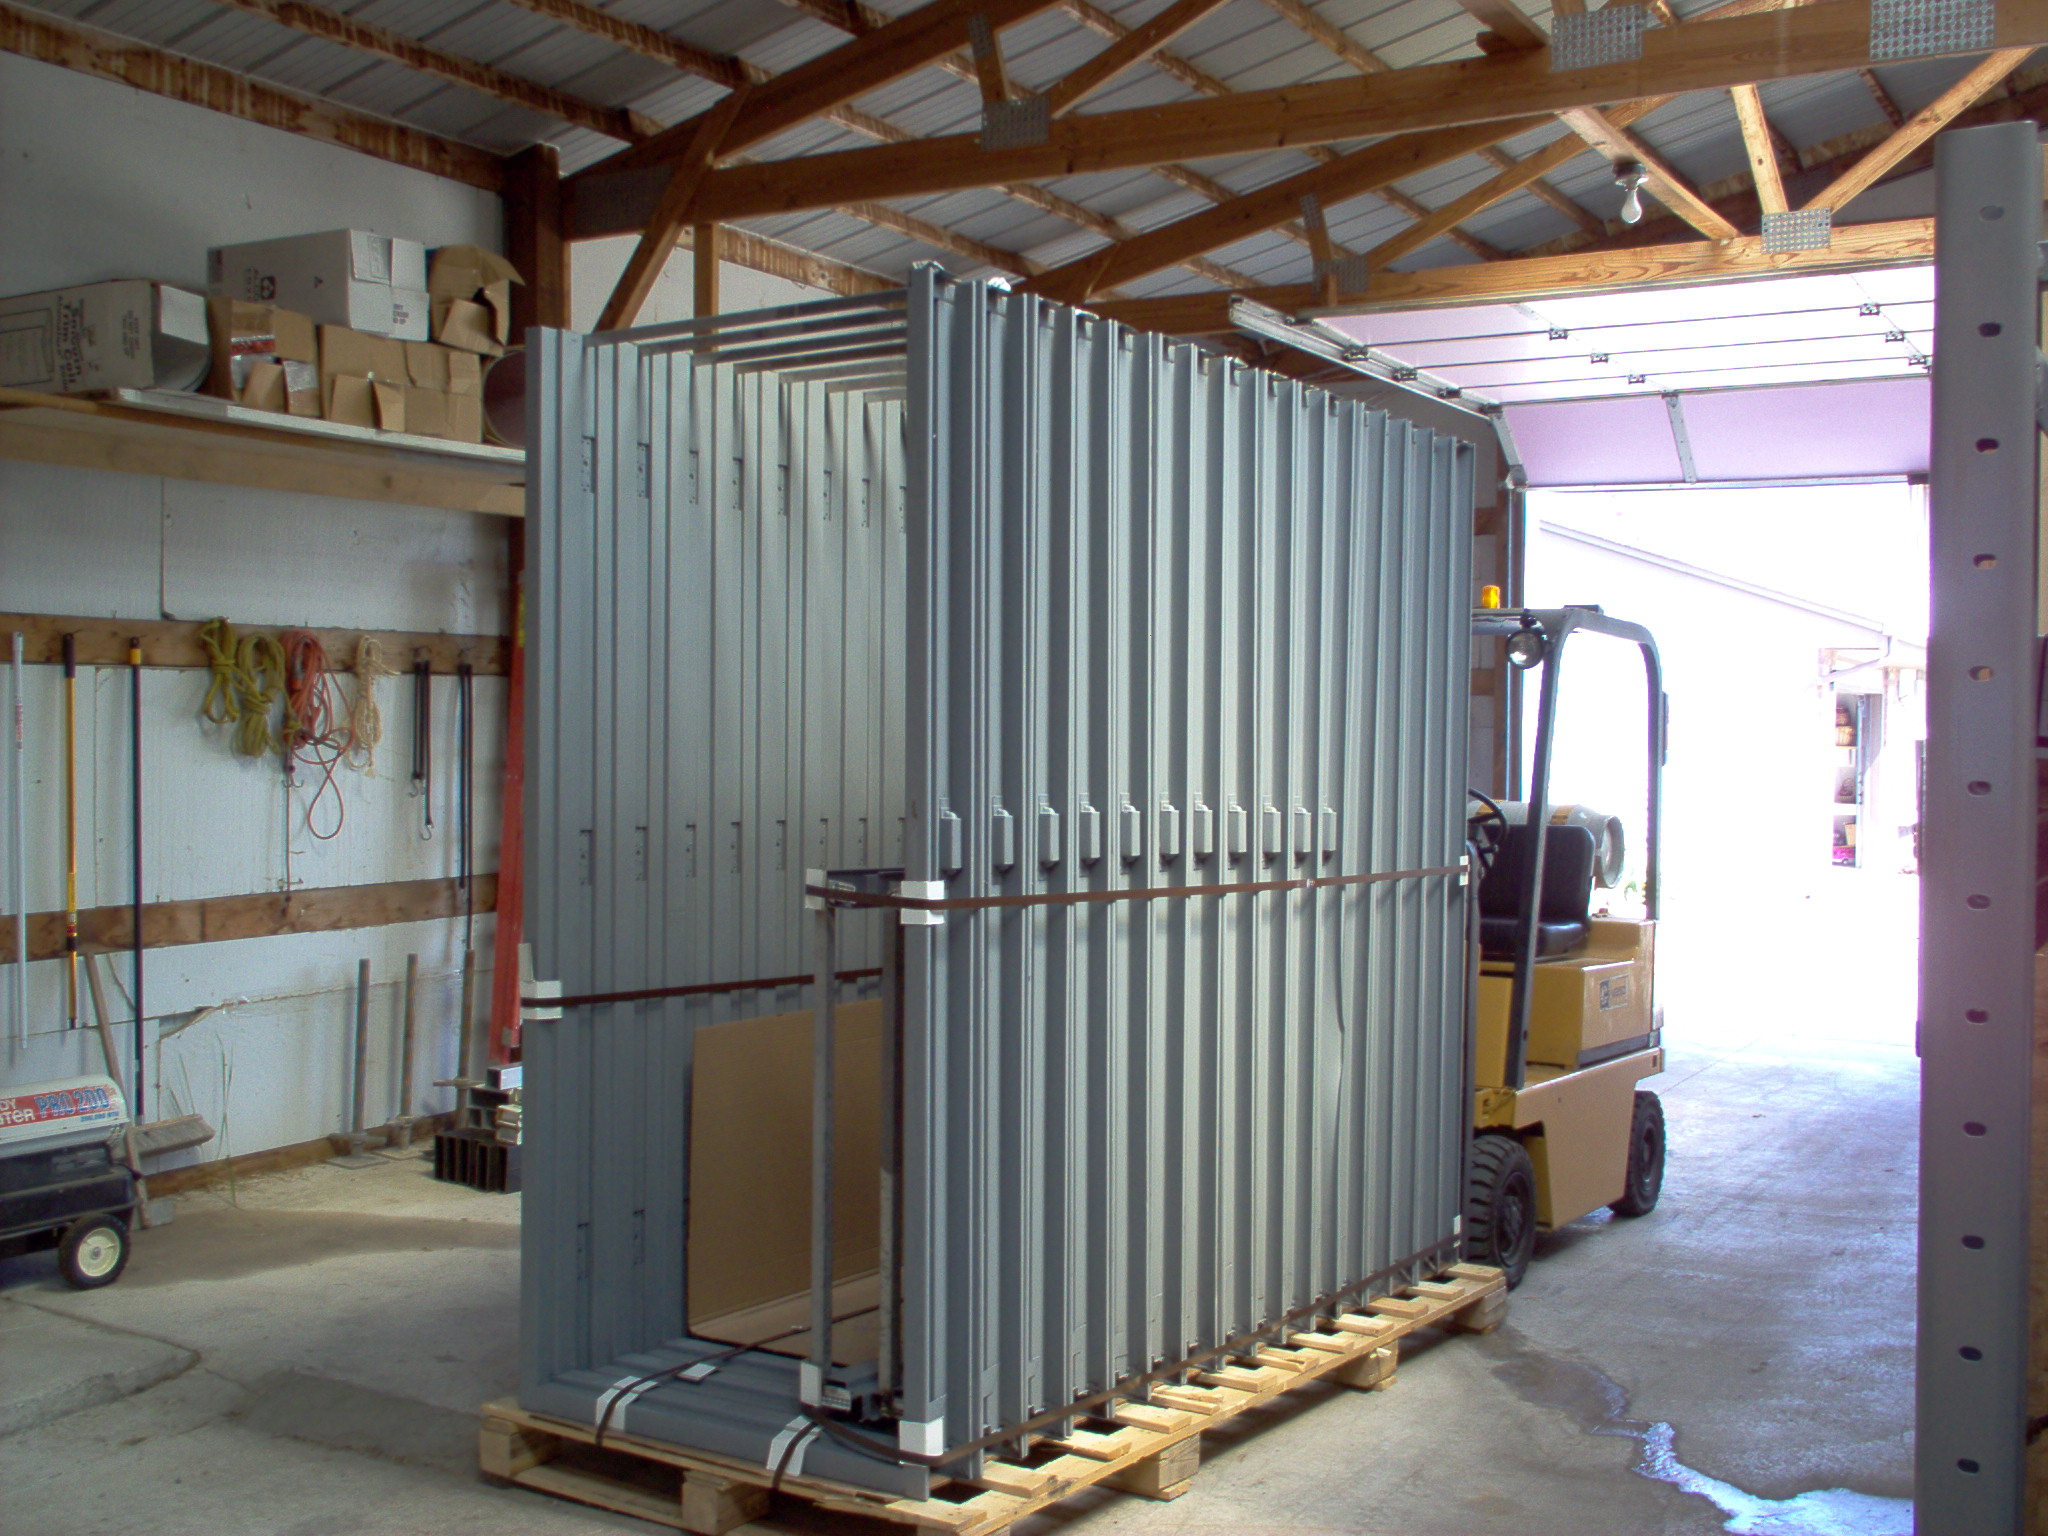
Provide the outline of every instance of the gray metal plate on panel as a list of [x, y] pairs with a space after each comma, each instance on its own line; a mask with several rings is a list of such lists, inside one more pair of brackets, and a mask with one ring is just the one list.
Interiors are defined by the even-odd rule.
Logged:
[[1815, 207], [1781, 212], [1764, 212], [1761, 226], [1762, 248], [1765, 255], [1830, 248], [1832, 236], [1832, 208]]

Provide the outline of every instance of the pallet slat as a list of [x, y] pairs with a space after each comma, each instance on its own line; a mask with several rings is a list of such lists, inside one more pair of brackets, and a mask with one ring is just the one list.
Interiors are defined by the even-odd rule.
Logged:
[[[812, 1477], [784, 1477], [780, 1491], [826, 1510], [854, 1513], [955, 1536], [991, 1536], [1087, 1487], [1104, 1486], [1154, 1499], [1174, 1499], [1189, 1490], [1199, 1467], [1201, 1432], [1312, 1380], [1327, 1378], [1358, 1390], [1382, 1390], [1395, 1380], [1400, 1339], [1419, 1328], [1439, 1325], [1479, 1332], [1498, 1326], [1507, 1305], [1503, 1278], [1498, 1270], [1462, 1263], [1396, 1297], [1377, 1298], [1358, 1313], [1346, 1313], [1285, 1335], [1285, 1344], [1260, 1346], [1248, 1358], [1190, 1372], [1190, 1382], [1155, 1385], [1147, 1402], [1124, 1401], [1104, 1410], [1114, 1430], [1074, 1428], [1042, 1442], [1063, 1454], [1032, 1468], [990, 1458], [973, 1486], [951, 1485], [962, 1498], [902, 1499]], [[681, 1474], [673, 1503], [630, 1481], [554, 1462], [559, 1444], [592, 1445], [592, 1428], [526, 1412], [508, 1401], [487, 1405], [478, 1440], [481, 1471], [516, 1484], [705, 1536], [719, 1536], [764, 1507], [769, 1469], [619, 1434], [606, 1437], [604, 1450], [628, 1462], [654, 1463]]]

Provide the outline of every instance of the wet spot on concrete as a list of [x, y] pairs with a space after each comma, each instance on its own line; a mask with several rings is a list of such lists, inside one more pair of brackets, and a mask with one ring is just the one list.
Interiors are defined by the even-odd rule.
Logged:
[[1566, 1413], [1588, 1434], [1632, 1439], [1640, 1447], [1633, 1471], [1717, 1505], [1730, 1536], [1912, 1536], [1914, 1522], [1912, 1501], [1863, 1494], [1845, 1489], [1813, 1490], [1783, 1500], [1761, 1497], [1687, 1467], [1678, 1459], [1674, 1425], [1628, 1417], [1628, 1396], [1615, 1382], [1590, 1365], [1538, 1353], [1515, 1329], [1505, 1328], [1484, 1342], [1494, 1359], [1493, 1374], [1525, 1401]]
[[473, 1414], [457, 1413], [377, 1391], [300, 1372], [284, 1370], [257, 1383], [251, 1398], [227, 1417], [263, 1433], [416, 1466], [433, 1467], [465, 1478], [474, 1475], [476, 1458], [476, 1420]]

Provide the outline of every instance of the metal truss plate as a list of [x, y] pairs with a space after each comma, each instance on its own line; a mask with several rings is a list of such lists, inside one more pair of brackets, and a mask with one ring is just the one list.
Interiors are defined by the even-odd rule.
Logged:
[[1555, 15], [1549, 54], [1553, 73], [1638, 61], [1642, 56], [1642, 37], [1651, 17], [1644, 5], [1611, 3], [1599, 10], [1575, 15]]
[[1364, 254], [1350, 254], [1325, 262], [1314, 263], [1314, 277], [1319, 284], [1327, 277], [1332, 278], [1340, 295], [1362, 295], [1368, 286], [1370, 270], [1367, 258]]
[[1765, 254], [1779, 254], [1830, 248], [1832, 208], [1816, 207], [1782, 212], [1766, 212], [1762, 217], [1762, 249]]
[[1995, 45], [1995, 0], [1871, 0], [1869, 57], [1873, 62], [1990, 50]]
[[1048, 98], [1040, 94], [1019, 99], [985, 103], [983, 110], [980, 147], [990, 151], [1041, 146], [1049, 142], [1051, 118]]

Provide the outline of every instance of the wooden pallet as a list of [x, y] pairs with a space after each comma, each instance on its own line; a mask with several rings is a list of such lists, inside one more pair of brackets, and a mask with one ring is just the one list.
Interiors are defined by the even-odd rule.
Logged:
[[[1148, 1402], [1121, 1402], [1107, 1409], [1099, 1428], [1076, 1428], [1064, 1437], [1038, 1441], [1025, 1461], [988, 1460], [978, 1481], [948, 1483], [923, 1500], [904, 1499], [805, 1475], [782, 1478], [779, 1491], [828, 1510], [855, 1513], [960, 1536], [987, 1536], [1086, 1488], [1103, 1486], [1162, 1500], [1187, 1492], [1199, 1467], [1201, 1433], [1311, 1381], [1325, 1379], [1360, 1390], [1382, 1390], [1394, 1382], [1401, 1338], [1425, 1326], [1486, 1333], [1499, 1325], [1508, 1310], [1504, 1278], [1499, 1269], [1460, 1264], [1396, 1297], [1382, 1298], [1235, 1360], [1190, 1373], [1185, 1383], [1153, 1386]], [[771, 1469], [622, 1434], [608, 1434], [601, 1450], [593, 1448], [593, 1427], [530, 1413], [505, 1400], [485, 1407], [480, 1432], [480, 1467], [489, 1476], [703, 1536], [719, 1536], [766, 1512]]]

